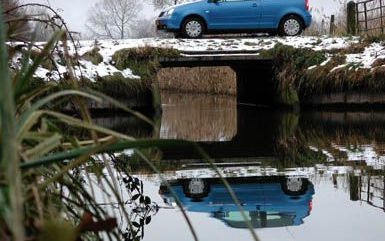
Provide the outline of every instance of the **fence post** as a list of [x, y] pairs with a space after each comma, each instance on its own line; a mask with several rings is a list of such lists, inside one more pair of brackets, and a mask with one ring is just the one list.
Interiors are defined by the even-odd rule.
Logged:
[[385, 176], [383, 176], [383, 209], [385, 212]]
[[330, 21], [330, 25], [329, 34], [332, 35], [334, 34], [335, 24], [335, 15], [331, 15]]
[[382, 34], [384, 34], [384, 30], [383, 15], [383, 5], [382, 1], [384, 0], [380, 0], [380, 11], [381, 17], [380, 15], [381, 19], [380, 18], [381, 22], [381, 30]]
[[371, 181], [371, 177], [372, 176], [368, 175], [368, 179], [367, 194], [367, 201], [370, 205], [370, 189]]
[[355, 2], [351, 1], [347, 4], [347, 33], [351, 35], [356, 35], [357, 33], [357, 20], [358, 22], [357, 15], [357, 7]]
[[365, 31], [367, 34], [368, 30], [368, 17], [367, 12], [368, 14], [367, 9], [367, 2], [364, 2], [364, 15], [365, 27]]

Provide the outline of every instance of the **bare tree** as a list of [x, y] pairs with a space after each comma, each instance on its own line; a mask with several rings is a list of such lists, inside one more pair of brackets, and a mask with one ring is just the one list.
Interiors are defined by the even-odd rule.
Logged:
[[156, 27], [154, 23], [155, 19], [151, 18], [140, 18], [132, 29], [132, 37], [137, 38], [143, 38], [156, 37], [158, 34], [156, 30]]
[[139, 12], [142, 10], [143, 6], [141, 1], [135, 0], [101, 0], [93, 6], [89, 13], [87, 28], [95, 38], [111, 38], [115, 39], [118, 38], [123, 39], [128, 37], [137, 17]]
[[30, 26], [33, 31], [32, 37], [34, 41], [47, 41], [51, 38], [54, 33], [55, 29], [51, 28], [49, 24], [49, 23], [52, 19], [53, 15], [49, 13], [47, 9], [40, 7], [36, 6], [38, 7], [29, 7], [26, 11], [29, 17], [34, 19], [37, 21], [30, 21]]
[[18, 0], [1, 0], [1, 6], [4, 14], [4, 18], [7, 28], [7, 36], [9, 37], [22, 38], [26, 38], [29, 34], [30, 29], [27, 21], [22, 21], [21, 19], [25, 17], [25, 12], [21, 10], [17, 10], [13, 11], [12, 10], [17, 8], [20, 5]]

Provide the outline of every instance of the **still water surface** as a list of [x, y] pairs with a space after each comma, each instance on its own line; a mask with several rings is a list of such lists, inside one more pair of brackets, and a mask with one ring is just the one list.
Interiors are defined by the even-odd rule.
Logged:
[[[163, 94], [163, 111], [158, 130], [150, 131], [145, 128], [137, 134], [141, 137], [158, 137], [165, 139], [184, 139], [194, 141], [201, 145], [216, 162], [222, 175], [226, 176], [238, 197], [249, 220], [262, 240], [297, 240], [301, 241], [320, 240], [380, 241], [385, 240], [385, 193], [384, 189], [385, 143], [385, 112], [359, 111], [352, 112], [330, 111], [305, 111], [301, 113], [292, 113], [253, 107], [237, 106], [234, 98], [180, 95]], [[224, 240], [234, 241], [251, 240], [250, 232], [246, 228], [238, 211], [215, 173], [189, 149], [183, 150], [164, 150], [161, 162], [163, 173], [162, 177], [169, 181], [188, 214], [200, 240]], [[144, 241], [194, 240], [173, 196], [158, 175], [146, 172], [145, 168], [137, 168], [137, 175], [144, 183], [144, 190], [160, 207], [159, 211], [152, 216], [152, 221], [144, 228]], [[99, 119], [112, 125], [115, 121]], [[120, 119], [117, 123], [121, 126], [125, 119]]]

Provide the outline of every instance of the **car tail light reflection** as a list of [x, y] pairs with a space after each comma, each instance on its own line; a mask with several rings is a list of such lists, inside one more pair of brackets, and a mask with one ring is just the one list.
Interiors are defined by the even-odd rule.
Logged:
[[312, 200], [310, 200], [308, 204], [308, 213], [310, 214], [312, 210], [313, 206], [312, 204]]

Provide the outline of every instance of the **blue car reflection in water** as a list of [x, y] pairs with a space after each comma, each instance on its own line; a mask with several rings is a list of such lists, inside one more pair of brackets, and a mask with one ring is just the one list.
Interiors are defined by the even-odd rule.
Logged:
[[[302, 225], [303, 219], [310, 215], [312, 207], [312, 197], [314, 194], [314, 186], [307, 178], [288, 178], [283, 176], [281, 177], [255, 177], [233, 178], [227, 178], [254, 228], [263, 228], [293, 226]], [[209, 213], [213, 217], [221, 220], [231, 227], [236, 228], [247, 228], [241, 214], [228, 193], [224, 186], [218, 178], [206, 178], [204, 179], [180, 179], [171, 183], [172, 187], [185, 209], [191, 212], [200, 212]], [[165, 185], [161, 185], [160, 192], [166, 204], [170, 205], [174, 205], [174, 199]]]

